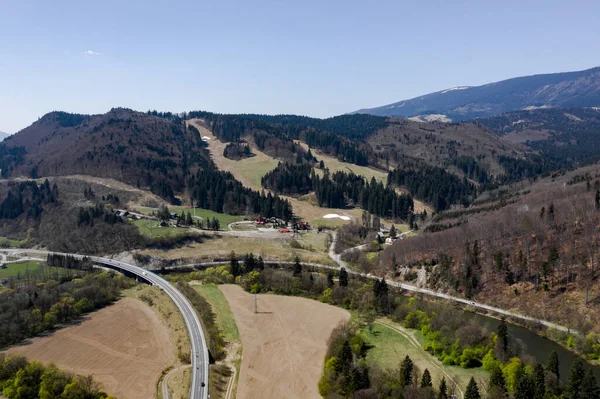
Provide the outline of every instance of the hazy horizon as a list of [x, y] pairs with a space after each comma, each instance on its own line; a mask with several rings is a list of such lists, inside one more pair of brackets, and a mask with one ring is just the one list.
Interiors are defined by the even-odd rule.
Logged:
[[201, 4], [187, 1], [173, 3], [131, 1], [125, 4], [113, 0], [92, 5], [71, 1], [5, 4], [0, 19], [0, 34], [10, 39], [0, 43], [0, 131], [14, 133], [26, 127], [46, 113], [54, 110], [90, 114], [103, 113], [118, 106], [144, 111], [151, 109], [176, 112], [198, 110], [228, 113], [299, 114], [318, 117], [327, 117], [386, 104], [457, 86], [475, 86], [519, 76], [582, 70], [600, 65], [599, 25], [594, 20], [600, 12], [600, 3], [588, 1], [568, 5], [558, 1], [508, 2], [497, 4], [431, 2], [427, 4], [401, 4], [389, 1], [366, 4], [357, 1], [307, 2], [300, 4], [278, 4], [262, 1], [251, 4], [227, 2]]

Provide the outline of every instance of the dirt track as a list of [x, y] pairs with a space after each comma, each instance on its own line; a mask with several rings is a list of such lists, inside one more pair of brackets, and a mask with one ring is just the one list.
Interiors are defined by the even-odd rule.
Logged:
[[253, 314], [253, 296], [245, 292], [239, 286], [231, 285], [219, 286], [229, 303], [241, 335], [243, 347], [243, 357], [240, 373], [237, 397], [247, 399], [303, 399], [320, 398], [317, 386], [322, 370], [327, 341], [333, 328], [342, 321], [349, 319], [350, 315], [345, 310], [315, 301], [302, 298], [271, 295], [258, 295], [258, 314]]
[[96, 380], [102, 384], [104, 391], [121, 399], [146, 399], [155, 397], [156, 384], [162, 371], [175, 361], [168, 331], [154, 312], [140, 301], [130, 298], [125, 298], [113, 305], [93, 313], [82, 324], [62, 329], [48, 337], [31, 339], [31, 344], [12, 348], [7, 352], [21, 354], [31, 359], [39, 360], [45, 363], [54, 362], [59, 368], [75, 373], [85, 375], [92, 374]]

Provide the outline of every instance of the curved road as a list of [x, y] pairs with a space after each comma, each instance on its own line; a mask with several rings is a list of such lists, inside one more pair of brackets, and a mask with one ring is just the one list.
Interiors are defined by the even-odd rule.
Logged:
[[[463, 298], [453, 296], [432, 290], [390, 280], [385, 280], [388, 285], [406, 290], [465, 304], [499, 314], [516, 318], [525, 321], [537, 323], [557, 330], [574, 334], [578, 334], [578, 331], [550, 322], [516, 313], [500, 308], [495, 307]], [[190, 267], [206, 267], [217, 266], [227, 264], [230, 260], [203, 262], [167, 267], [166, 269], [174, 269]], [[333, 266], [313, 263], [301, 262], [305, 266], [324, 269], [337, 270], [339, 271], [342, 266]], [[347, 267], [344, 267], [348, 273], [354, 275], [372, 279], [381, 279], [381, 277], [370, 274], [367, 274], [351, 270]], [[286, 265], [291, 266], [295, 262], [281, 261], [264, 261], [265, 264], [280, 265]], [[338, 258], [335, 262], [340, 262], [344, 264], [342, 260]], [[238, 261], [243, 265], [243, 260]]]
[[[186, 324], [190, 338], [192, 353], [191, 359], [192, 363], [192, 377], [190, 394], [189, 399], [208, 399], [208, 379], [209, 357], [205, 338], [200, 321], [191, 303], [179, 291], [163, 278], [140, 267], [123, 262], [101, 257], [91, 256], [87, 256], [91, 261], [103, 265], [124, 270], [135, 275], [151, 284], [159, 287], [171, 298], [178, 308], [182, 315]], [[20, 249], [7, 249], [12, 254], [25, 253], [40, 254], [44, 255], [53, 254], [67, 255], [79, 258], [85, 257], [84, 255], [60, 253], [54, 252], [36, 250]]]

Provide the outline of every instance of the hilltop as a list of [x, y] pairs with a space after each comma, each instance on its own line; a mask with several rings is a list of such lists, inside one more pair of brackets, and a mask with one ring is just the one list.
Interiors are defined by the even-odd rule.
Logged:
[[458, 121], [491, 116], [522, 109], [532, 109], [554, 107], [579, 107], [600, 106], [600, 67], [582, 71], [535, 75], [515, 78], [474, 87], [468, 86], [460, 86], [378, 107], [354, 111], [358, 113], [384, 116], [403, 117], [418, 117], [423, 120]]

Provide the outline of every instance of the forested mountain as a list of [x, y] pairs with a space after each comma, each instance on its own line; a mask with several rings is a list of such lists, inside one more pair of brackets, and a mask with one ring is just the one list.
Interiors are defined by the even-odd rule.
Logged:
[[537, 107], [579, 107], [600, 106], [600, 66], [583, 71], [537, 75], [513, 78], [476, 87], [460, 86], [379, 107], [359, 110], [354, 113], [384, 116], [405, 117], [434, 114], [445, 116], [455, 121], [491, 116], [512, 111]]
[[529, 147], [541, 153], [544, 157], [554, 159], [565, 167], [572, 167], [577, 165], [594, 163], [600, 161], [600, 108], [596, 107], [588, 108], [554, 108], [512, 112], [493, 117], [479, 119], [474, 122], [489, 129], [509, 141], [524, 143]]
[[[373, 148], [384, 167], [393, 168], [403, 165], [408, 158], [413, 165], [415, 160], [423, 161], [431, 166], [446, 168], [452, 173], [456, 173], [461, 177], [465, 175], [462, 166], [465, 161], [464, 156], [473, 159], [477, 166], [489, 176], [502, 174], [506, 171], [499, 162], [499, 156], [519, 158], [532, 151], [519, 143], [513, 143], [490, 132], [484, 127], [471, 123], [450, 124], [439, 122], [422, 123], [403, 119], [390, 119], [389, 125], [373, 134], [366, 139], [367, 143]], [[467, 176], [478, 182], [484, 182], [483, 174], [479, 172], [479, 176]]]
[[[375, 118], [366, 116], [347, 116], [327, 119], [323, 120], [312, 118], [288, 115], [278, 116], [252, 115], [223, 115], [200, 111], [187, 112], [187, 118], [201, 118], [214, 135], [224, 142], [238, 141], [245, 137], [254, 141], [259, 149], [272, 156], [275, 150], [280, 151], [286, 148], [294, 154], [301, 150], [291, 147], [293, 140], [301, 140], [312, 148], [316, 148], [343, 161], [359, 165], [377, 165], [378, 161], [371, 147], [358, 140], [363, 139], [376, 132], [379, 127], [387, 126], [386, 118]], [[289, 157], [282, 156], [278, 153], [276, 157], [291, 161]]]
[[172, 114], [150, 115], [125, 109], [114, 109], [103, 115], [83, 115], [54, 112], [46, 115], [29, 127], [14, 135], [0, 145], [0, 163], [3, 177], [32, 177], [73, 175], [77, 174], [112, 178], [153, 192], [173, 203], [180, 202], [178, 195], [214, 211], [241, 214], [259, 211], [268, 216], [290, 217], [292, 212], [289, 203], [276, 196], [267, 196], [245, 188], [230, 174], [219, 171], [211, 160], [205, 144], [195, 129], [186, 127], [181, 117]]

